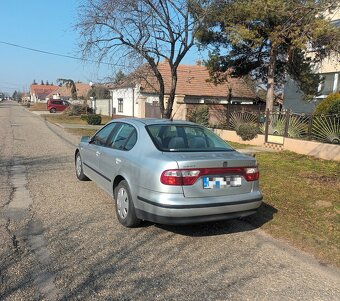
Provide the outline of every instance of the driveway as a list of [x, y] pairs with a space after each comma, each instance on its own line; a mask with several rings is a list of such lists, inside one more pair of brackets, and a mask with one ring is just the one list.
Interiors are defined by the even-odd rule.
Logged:
[[46, 123], [42, 118], [27, 111], [15, 103], [0, 103], [0, 188], [0, 300], [15, 300], [340, 300], [340, 273], [338, 269], [321, 265], [312, 257], [272, 238], [261, 230], [239, 220], [233, 220], [215, 223], [181, 227], [163, 226], [145, 222], [141, 228], [127, 229], [120, 225], [116, 218], [112, 199], [91, 182], [78, 182], [74, 170], [74, 146], [80, 138], [65, 132], [63, 128]]

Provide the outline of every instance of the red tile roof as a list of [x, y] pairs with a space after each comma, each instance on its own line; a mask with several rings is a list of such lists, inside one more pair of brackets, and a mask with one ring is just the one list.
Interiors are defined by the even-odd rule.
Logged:
[[[64, 86], [59, 87], [58, 85], [56, 90], [51, 92], [48, 96], [48, 97], [52, 97], [54, 93], [54, 95], [58, 93], [62, 98], [71, 98], [71, 88], [64, 85]], [[92, 88], [86, 83], [76, 82], [75, 84], [76, 86], [78, 99], [80, 97], [87, 98], [88, 91]]]
[[60, 87], [59, 86], [53, 85], [44, 85], [32, 84], [30, 87], [31, 94], [35, 94], [39, 99], [44, 99], [48, 96], [47, 95], [56, 90]]
[[[246, 83], [243, 79], [228, 76], [227, 81], [217, 85], [209, 81], [209, 74], [206, 67], [197, 65], [180, 65], [178, 68], [178, 79], [176, 93], [177, 95], [181, 95], [201, 97], [228, 97], [230, 89], [231, 91], [232, 97], [236, 98], [251, 99], [255, 99], [256, 95]], [[134, 85], [138, 82], [141, 86], [141, 90], [145, 93], [157, 93], [159, 85], [150, 68], [145, 65], [127, 77], [121, 84], [114, 87], [115, 88], [120, 88]], [[165, 84], [165, 92], [169, 94], [171, 81], [170, 70], [168, 64], [163, 63], [159, 65], [159, 69], [163, 77]]]

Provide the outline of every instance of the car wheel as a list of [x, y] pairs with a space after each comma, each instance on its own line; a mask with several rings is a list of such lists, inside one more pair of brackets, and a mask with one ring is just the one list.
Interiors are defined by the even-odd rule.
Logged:
[[84, 181], [88, 180], [88, 178], [83, 172], [82, 161], [79, 151], [76, 155], [75, 162], [76, 175], [77, 177], [80, 181]]
[[115, 201], [117, 218], [121, 224], [127, 227], [137, 227], [140, 222], [140, 220], [136, 217], [135, 210], [131, 196], [130, 190], [128, 185], [126, 181], [122, 180], [115, 189]]
[[56, 113], [56, 109], [55, 108], [51, 108], [53, 109], [50, 109], [50, 113]]

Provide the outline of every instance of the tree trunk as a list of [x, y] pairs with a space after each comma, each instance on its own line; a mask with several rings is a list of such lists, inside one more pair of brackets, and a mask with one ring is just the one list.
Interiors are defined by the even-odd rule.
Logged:
[[274, 99], [275, 75], [276, 59], [277, 51], [276, 46], [272, 45], [270, 52], [269, 62], [268, 69], [267, 86], [266, 105], [266, 110], [272, 111], [273, 109]]
[[163, 118], [170, 119], [173, 117], [172, 114], [172, 110], [176, 92], [177, 82], [177, 70], [171, 70], [171, 77], [172, 77], [171, 81], [171, 85], [169, 93], [169, 96], [165, 112]]

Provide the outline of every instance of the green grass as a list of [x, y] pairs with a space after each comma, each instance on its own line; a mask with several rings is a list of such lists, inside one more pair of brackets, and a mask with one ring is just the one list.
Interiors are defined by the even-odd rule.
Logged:
[[245, 218], [252, 224], [263, 229], [275, 237], [285, 239], [300, 248], [313, 254], [324, 263], [330, 263], [340, 266], [340, 254], [339, 250], [340, 242], [340, 162], [322, 160], [285, 151], [277, 153], [260, 153], [256, 155], [260, 168], [261, 176], [260, 181], [265, 203], [255, 215]]

